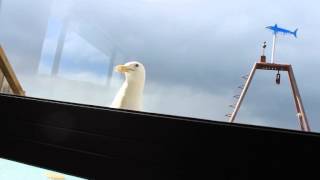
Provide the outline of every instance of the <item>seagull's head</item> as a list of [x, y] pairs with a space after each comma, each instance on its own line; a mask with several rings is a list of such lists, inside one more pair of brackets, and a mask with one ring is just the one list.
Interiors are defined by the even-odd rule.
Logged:
[[128, 82], [139, 81], [144, 83], [145, 77], [145, 69], [143, 64], [137, 61], [131, 61], [133, 62], [129, 62], [123, 65], [118, 65], [115, 67], [115, 71], [120, 72], [118, 73], [122, 73], [125, 75], [126, 79]]

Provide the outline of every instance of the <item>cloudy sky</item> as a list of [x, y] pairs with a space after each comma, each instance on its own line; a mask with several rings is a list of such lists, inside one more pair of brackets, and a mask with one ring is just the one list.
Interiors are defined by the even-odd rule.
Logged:
[[[297, 1], [276, 1], [264, 0], [257, 2], [245, 0], [237, 1], [227, 0], [223, 1], [201, 0], [137, 0], [133, 1], [97, 0], [92, 1], [80, 0], [75, 4], [73, 0], [63, 1], [46, 1], [34, 0], [22, 3], [17, 0], [8, 1], [3, 0], [0, 18], [1, 28], [0, 40], [15, 68], [29, 96], [32, 96], [106, 106], [111, 102], [123, 79], [120, 75], [113, 73], [111, 86], [106, 86], [110, 58], [113, 48], [118, 52], [116, 64], [137, 59], [146, 65], [147, 71], [147, 82], [145, 92], [145, 111], [196, 117], [221, 121], [228, 120], [224, 115], [232, 110], [227, 106], [234, 102], [233, 95], [239, 93], [237, 87], [243, 83], [240, 77], [249, 72], [254, 62], [259, 59], [261, 45], [263, 41], [268, 41], [267, 56], [270, 57], [272, 38], [272, 33], [264, 28], [265, 26], [277, 24], [292, 30], [299, 28], [298, 39], [288, 36], [280, 36], [277, 49], [276, 62], [292, 63], [311, 126], [314, 131], [320, 131], [320, 124], [317, 120], [318, 115], [317, 108], [320, 102], [318, 93], [317, 76], [319, 65], [317, 58], [318, 42], [320, 38], [317, 32], [320, 26], [320, 22], [314, 20], [320, 17], [317, 1], [307, 1], [302, 4]], [[294, 129], [298, 128], [293, 101], [285, 73], [282, 73], [282, 83], [279, 87], [274, 84], [275, 72], [258, 72], [239, 113], [238, 122]], [[43, 76], [43, 74], [50, 74], [61, 28], [66, 18], [69, 22], [67, 27], [58, 78]], [[77, 80], [74, 85], [64, 81], [66, 79]], [[31, 5], [36, 8], [30, 10], [23, 8]], [[76, 84], [80, 85], [78, 89], [72, 88]], [[54, 85], [50, 90], [44, 88]], [[35, 69], [31, 74], [28, 69]]]
[[[292, 64], [311, 127], [313, 131], [320, 131], [319, 111], [320, 103], [320, 86], [318, 82], [320, 64], [318, 57], [320, 36], [318, 32], [320, 28], [320, 14], [318, 10], [320, 3], [316, 0], [301, 1], [293, 0], [262, 0], [258, 1], [240, 0], [121, 0], [78, 0], [54, 1], [32, 0], [22, 2], [18, 0], [0, 0], [0, 43], [4, 48], [28, 96], [106, 106], [110, 104], [123, 79], [120, 75], [112, 72], [111, 83], [107, 85], [107, 75], [110, 67], [110, 58], [113, 51], [117, 52], [116, 64], [138, 59], [146, 65], [147, 79], [145, 93], [145, 111], [201, 118], [226, 122], [225, 114], [232, 111], [228, 106], [234, 102], [233, 95], [240, 93], [237, 87], [243, 83], [241, 76], [247, 74], [259, 57], [263, 40], [268, 42], [267, 57], [270, 58], [272, 35], [265, 27], [276, 23], [291, 30], [299, 29], [297, 39], [289, 36], [281, 36], [278, 43], [276, 58], [277, 62]], [[294, 104], [286, 74], [282, 73], [282, 85], [275, 85], [275, 72], [262, 72], [258, 71], [237, 118], [237, 122], [283, 128], [298, 129], [299, 127], [295, 113]], [[63, 23], [68, 21], [58, 77], [50, 77], [51, 69]]]

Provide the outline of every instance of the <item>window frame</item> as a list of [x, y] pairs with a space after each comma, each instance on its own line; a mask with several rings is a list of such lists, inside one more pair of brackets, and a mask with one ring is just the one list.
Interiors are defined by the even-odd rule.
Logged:
[[[190, 179], [198, 178], [235, 179], [256, 179], [262, 175], [272, 177], [280, 175], [288, 177], [295, 177], [294, 170], [308, 170], [307, 175], [313, 175], [310, 171], [312, 164], [318, 162], [317, 154], [320, 150], [320, 135], [316, 133], [308, 133], [291, 130], [221, 122], [151, 113], [130, 111], [87, 105], [11, 95], [0, 94], [1, 136], [0, 157], [6, 159], [79, 177], [91, 179]], [[291, 171], [286, 171], [287, 167]]]

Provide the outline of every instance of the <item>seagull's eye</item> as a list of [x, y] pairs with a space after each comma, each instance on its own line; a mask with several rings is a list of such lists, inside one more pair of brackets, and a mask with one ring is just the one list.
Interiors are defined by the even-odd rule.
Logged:
[[135, 67], [139, 67], [139, 64], [135, 64]]

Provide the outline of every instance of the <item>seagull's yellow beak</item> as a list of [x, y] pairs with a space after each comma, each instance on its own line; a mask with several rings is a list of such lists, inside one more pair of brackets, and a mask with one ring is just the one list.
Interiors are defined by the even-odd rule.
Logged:
[[122, 73], [129, 72], [130, 69], [126, 66], [124, 65], [118, 65], [115, 67], [115, 71], [118, 72]]

